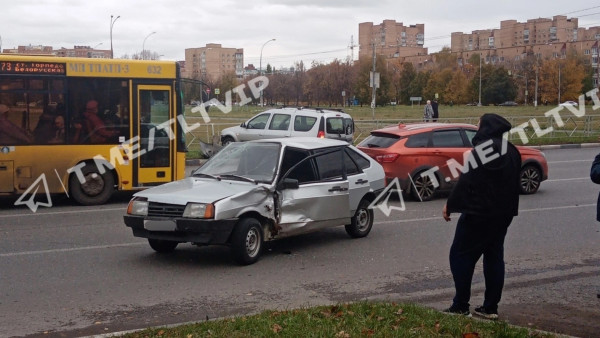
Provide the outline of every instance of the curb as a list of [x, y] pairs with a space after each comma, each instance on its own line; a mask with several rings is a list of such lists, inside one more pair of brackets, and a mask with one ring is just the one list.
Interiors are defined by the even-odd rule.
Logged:
[[186, 159], [185, 163], [187, 167], [188, 166], [200, 166], [204, 164], [207, 160], [208, 159]]
[[541, 150], [562, 149], [572, 149], [587, 148], [591, 148], [600, 147], [600, 143], [585, 143], [581, 144], [567, 144], [553, 145], [531, 146], [533, 148]]

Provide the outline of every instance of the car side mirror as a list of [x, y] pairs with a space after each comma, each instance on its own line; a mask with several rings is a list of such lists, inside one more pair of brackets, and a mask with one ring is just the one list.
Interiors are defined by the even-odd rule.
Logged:
[[240, 125], [241, 128], [247, 128], [246, 122], [242, 122]]
[[299, 183], [297, 179], [285, 178], [283, 180], [279, 182], [277, 186], [277, 190], [294, 189], [298, 189], [299, 187]]

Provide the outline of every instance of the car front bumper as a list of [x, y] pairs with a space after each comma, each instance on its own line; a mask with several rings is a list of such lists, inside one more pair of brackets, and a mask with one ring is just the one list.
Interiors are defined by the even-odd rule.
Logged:
[[[125, 225], [131, 228], [135, 237], [183, 242], [188, 242], [205, 245], [214, 244], [226, 244], [238, 220], [236, 219], [217, 220], [177, 218], [178, 219], [151, 219], [140, 216], [125, 215], [124, 218]], [[154, 221], [163, 222], [173, 222], [173, 229], [163, 230], [149, 230], [147, 226], [148, 222]]]

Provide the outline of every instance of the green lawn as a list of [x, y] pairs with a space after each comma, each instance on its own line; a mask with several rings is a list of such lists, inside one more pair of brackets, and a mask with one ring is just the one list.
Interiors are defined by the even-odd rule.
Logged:
[[[480, 116], [485, 113], [495, 113], [503, 116], [509, 120], [514, 127], [525, 124], [524, 130], [527, 136], [527, 145], [535, 145], [597, 142], [600, 135], [600, 111], [596, 110], [589, 104], [576, 113], [582, 117], [578, 117], [566, 107], [557, 112], [551, 111], [556, 106], [525, 106], [509, 107], [487, 106], [455, 106], [440, 105], [439, 110], [439, 122], [455, 122], [476, 124]], [[224, 113], [215, 107], [211, 107], [207, 114], [210, 118], [209, 123], [205, 123], [199, 113], [191, 113], [190, 108], [186, 108], [186, 118], [190, 126], [200, 122], [200, 126], [187, 136], [187, 141], [190, 151], [188, 158], [197, 158], [200, 154], [198, 140], [207, 143], [212, 143], [212, 137], [220, 134], [221, 130], [238, 124], [271, 107], [244, 106], [240, 107], [234, 106], [230, 112]], [[341, 109], [353, 116], [356, 125], [355, 144], [361, 141], [373, 130], [384, 126], [401, 122], [417, 122], [422, 121], [423, 105], [413, 106], [392, 106], [378, 107], [373, 111], [370, 107], [364, 106], [339, 107], [334, 106], [330, 109]], [[512, 134], [510, 140], [517, 144], [524, 144], [517, 134]], [[540, 130], [536, 133], [532, 120], [539, 125]], [[544, 133], [549, 127], [553, 128], [551, 132]]]
[[154, 328], [124, 335], [129, 338], [156, 337], [180, 337], [184, 338], [205, 337], [332, 337], [341, 338], [364, 337], [554, 337], [554, 335], [511, 326], [504, 321], [490, 321], [445, 314], [438, 311], [411, 304], [401, 304], [382, 302], [359, 302], [355, 303], [280, 311], [266, 311], [256, 315], [213, 320], [194, 324], [165, 328]]

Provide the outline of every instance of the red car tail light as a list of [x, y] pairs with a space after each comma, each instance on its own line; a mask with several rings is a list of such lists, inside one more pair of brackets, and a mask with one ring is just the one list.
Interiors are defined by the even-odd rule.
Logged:
[[393, 162], [398, 158], [399, 154], [386, 154], [382, 155], [378, 155], [375, 157], [376, 161], [380, 162], [381, 163], [389, 163]]
[[322, 131], [319, 131], [317, 137], [320, 138], [325, 138], [325, 134], [324, 131], [320, 130]]

